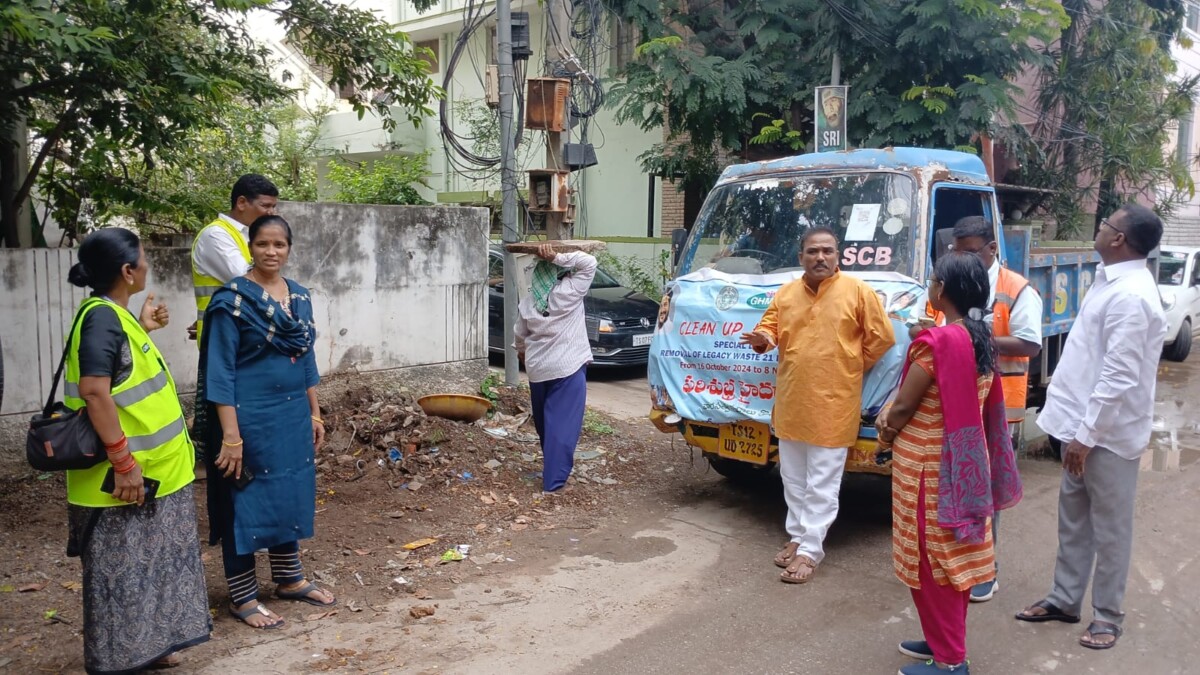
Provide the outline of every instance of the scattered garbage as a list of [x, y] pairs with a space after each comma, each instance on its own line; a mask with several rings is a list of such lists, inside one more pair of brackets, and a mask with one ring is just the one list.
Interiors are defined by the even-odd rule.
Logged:
[[574, 456], [577, 461], [586, 461], [599, 458], [605, 452], [602, 450], [585, 450], [583, 451], [576, 451]]
[[428, 546], [437, 542], [437, 539], [433, 538], [423, 538], [403, 545], [403, 549], [410, 551], [422, 548]]
[[473, 473], [464, 471], [459, 475], [460, 479], [464, 482], [468, 482], [474, 478]]
[[389, 460], [393, 463], [397, 463], [403, 461], [403, 454], [398, 447], [391, 447], [388, 451], [388, 456]]
[[410, 608], [409, 613], [415, 619], [421, 619], [429, 616], [433, 616], [436, 612], [436, 606], [420, 605]]
[[491, 470], [496, 470], [501, 468], [502, 464], [500, 461], [493, 459], [485, 463], [485, 468]]
[[465, 556], [457, 549], [449, 549], [442, 554], [441, 559], [442, 562], [455, 562], [464, 560]]
[[456, 550], [465, 557], [469, 556], [469, 551], [470, 553], [471, 546], [466, 544], [461, 544], [456, 546]]

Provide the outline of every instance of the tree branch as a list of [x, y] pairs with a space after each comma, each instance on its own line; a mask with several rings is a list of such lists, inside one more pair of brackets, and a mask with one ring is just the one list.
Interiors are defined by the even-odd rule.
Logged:
[[50, 153], [57, 144], [67, 126], [73, 119], [79, 103], [72, 103], [64, 112], [55, 126], [44, 138], [42, 146], [25, 179], [15, 196], [15, 202], [18, 206], [23, 203], [30, 193], [43, 164]]
[[73, 76], [64, 76], [30, 84], [13, 89], [10, 93], [13, 98], [29, 97], [37, 95], [45, 91], [71, 82], [80, 80], [81, 78]]

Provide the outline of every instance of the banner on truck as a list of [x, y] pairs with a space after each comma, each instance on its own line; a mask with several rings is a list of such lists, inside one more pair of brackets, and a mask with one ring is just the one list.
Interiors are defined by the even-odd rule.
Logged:
[[[672, 281], [661, 309], [649, 361], [648, 379], [656, 406], [673, 410], [685, 419], [719, 424], [747, 420], [769, 423], [777, 391], [776, 387], [777, 351], [759, 354], [740, 342], [741, 334], [753, 330], [779, 287], [802, 276], [799, 272], [764, 275], [730, 275], [705, 269]], [[924, 313], [925, 289], [911, 278], [893, 273], [855, 274], [870, 283], [888, 310], [898, 342], [868, 374], [864, 381], [863, 411], [874, 415], [896, 390], [909, 344], [908, 323]]]

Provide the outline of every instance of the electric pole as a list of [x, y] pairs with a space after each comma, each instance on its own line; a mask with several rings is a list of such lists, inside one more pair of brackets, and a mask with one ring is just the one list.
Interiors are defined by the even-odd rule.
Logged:
[[[544, 63], [547, 76], [558, 77], [557, 71], [579, 72], [583, 71], [570, 46], [572, 20], [571, 3], [566, 0], [545, 0], [547, 23]], [[546, 169], [563, 172], [568, 171], [564, 158], [565, 137], [569, 137], [571, 117], [568, 100], [564, 114], [566, 121], [564, 132], [546, 131]], [[572, 239], [573, 224], [566, 221], [565, 213], [551, 212], [546, 214], [546, 235], [548, 239]]]
[[[512, 50], [511, 0], [497, 0], [496, 10], [497, 14], [498, 72], [502, 208], [501, 212], [502, 228], [502, 241], [506, 244], [520, 241], [517, 225], [517, 185], [513, 128], [514, 124], [514, 74]], [[505, 385], [516, 387], [519, 383], [519, 360], [515, 345], [515, 326], [518, 316], [518, 282], [515, 256], [506, 247], [504, 253], [504, 301]]]

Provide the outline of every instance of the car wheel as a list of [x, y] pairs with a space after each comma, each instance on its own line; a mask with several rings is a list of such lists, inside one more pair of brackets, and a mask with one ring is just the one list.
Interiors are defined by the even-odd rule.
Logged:
[[1175, 340], [1172, 344], [1164, 348], [1163, 357], [1171, 361], [1182, 362], [1188, 357], [1193, 338], [1192, 331], [1192, 325], [1190, 319], [1185, 319]]
[[719, 474], [732, 482], [742, 485], [758, 485], [768, 480], [771, 474], [771, 465], [763, 466], [741, 461], [720, 457], [706, 455], [709, 464]]

